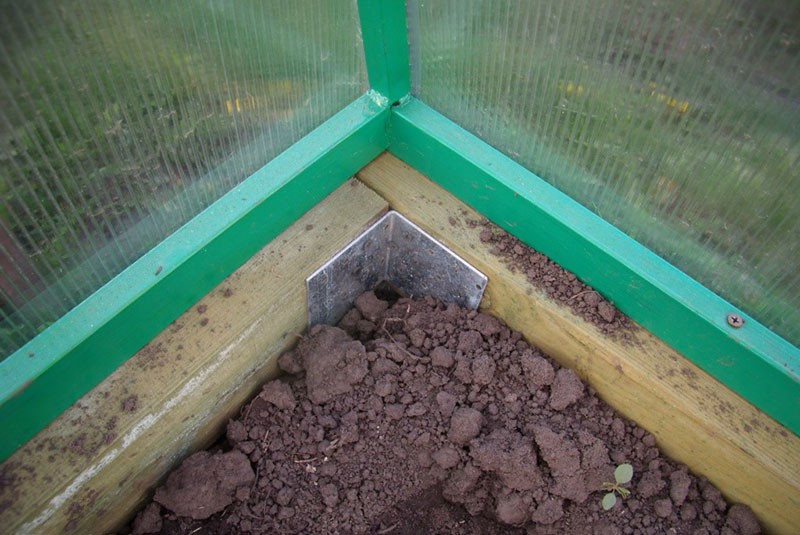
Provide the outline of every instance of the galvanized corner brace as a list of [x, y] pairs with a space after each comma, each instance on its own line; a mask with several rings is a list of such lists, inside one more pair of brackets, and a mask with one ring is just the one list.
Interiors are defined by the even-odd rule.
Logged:
[[309, 325], [337, 323], [361, 293], [373, 289], [382, 282], [387, 282], [406, 296], [430, 296], [447, 303], [454, 303], [467, 308], [476, 309], [480, 303], [488, 278], [410, 221], [395, 211], [390, 211], [344, 249], [307, 278], [308, 320]]

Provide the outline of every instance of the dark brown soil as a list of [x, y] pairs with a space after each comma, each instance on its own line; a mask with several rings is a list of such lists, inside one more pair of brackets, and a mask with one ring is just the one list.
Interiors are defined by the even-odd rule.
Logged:
[[[262, 392], [228, 425], [226, 439], [210, 452], [200, 452], [185, 460], [128, 529], [136, 533], [249, 533], [496, 534], [503, 533], [570, 534], [760, 534], [760, 527], [747, 506], [727, 504], [717, 489], [661, 455], [653, 437], [606, 406], [572, 371], [560, 367], [491, 316], [426, 299], [388, 303], [366, 293], [337, 327], [317, 326], [278, 362], [287, 375], [264, 385]], [[634, 466], [630, 497], [603, 512], [601, 484], [612, 481], [615, 465], [626, 462]]]

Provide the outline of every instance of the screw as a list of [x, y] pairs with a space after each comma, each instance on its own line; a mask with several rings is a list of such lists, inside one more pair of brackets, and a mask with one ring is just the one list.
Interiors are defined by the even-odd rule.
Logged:
[[736, 313], [731, 313], [727, 315], [727, 322], [730, 326], [734, 328], [738, 328], [742, 327], [744, 323], [744, 319]]

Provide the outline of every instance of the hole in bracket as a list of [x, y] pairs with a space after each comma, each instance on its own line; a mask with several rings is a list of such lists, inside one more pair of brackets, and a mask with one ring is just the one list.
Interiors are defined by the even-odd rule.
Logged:
[[378, 299], [388, 302], [391, 306], [401, 298], [406, 297], [405, 293], [390, 282], [385, 280], [383, 280], [375, 286], [374, 291], [375, 294]]

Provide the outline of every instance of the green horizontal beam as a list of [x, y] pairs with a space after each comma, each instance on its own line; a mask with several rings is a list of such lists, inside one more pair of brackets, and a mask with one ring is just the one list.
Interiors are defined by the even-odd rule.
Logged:
[[[415, 168], [530, 246], [545, 254], [601, 292], [621, 310], [713, 376], [795, 433], [800, 435], [800, 350], [736, 308], [652, 252], [529, 171], [418, 100], [413, 100], [393, 109], [390, 125], [390, 152]], [[745, 325], [737, 330], [729, 326], [726, 318], [730, 312], [745, 318]]]
[[358, 6], [366, 66], [371, 89], [386, 98], [389, 103], [396, 103], [409, 94], [410, 86], [409, 49], [406, 22], [405, 0], [358, 0]]
[[387, 126], [390, 108], [376, 104], [373, 94], [358, 99], [277, 157], [186, 224], [37, 337], [0, 363], [0, 428], [3, 432], [0, 448], [0, 460], [4, 460], [59, 414], [106, 377], [175, 319], [304, 213], [388, 147]]

